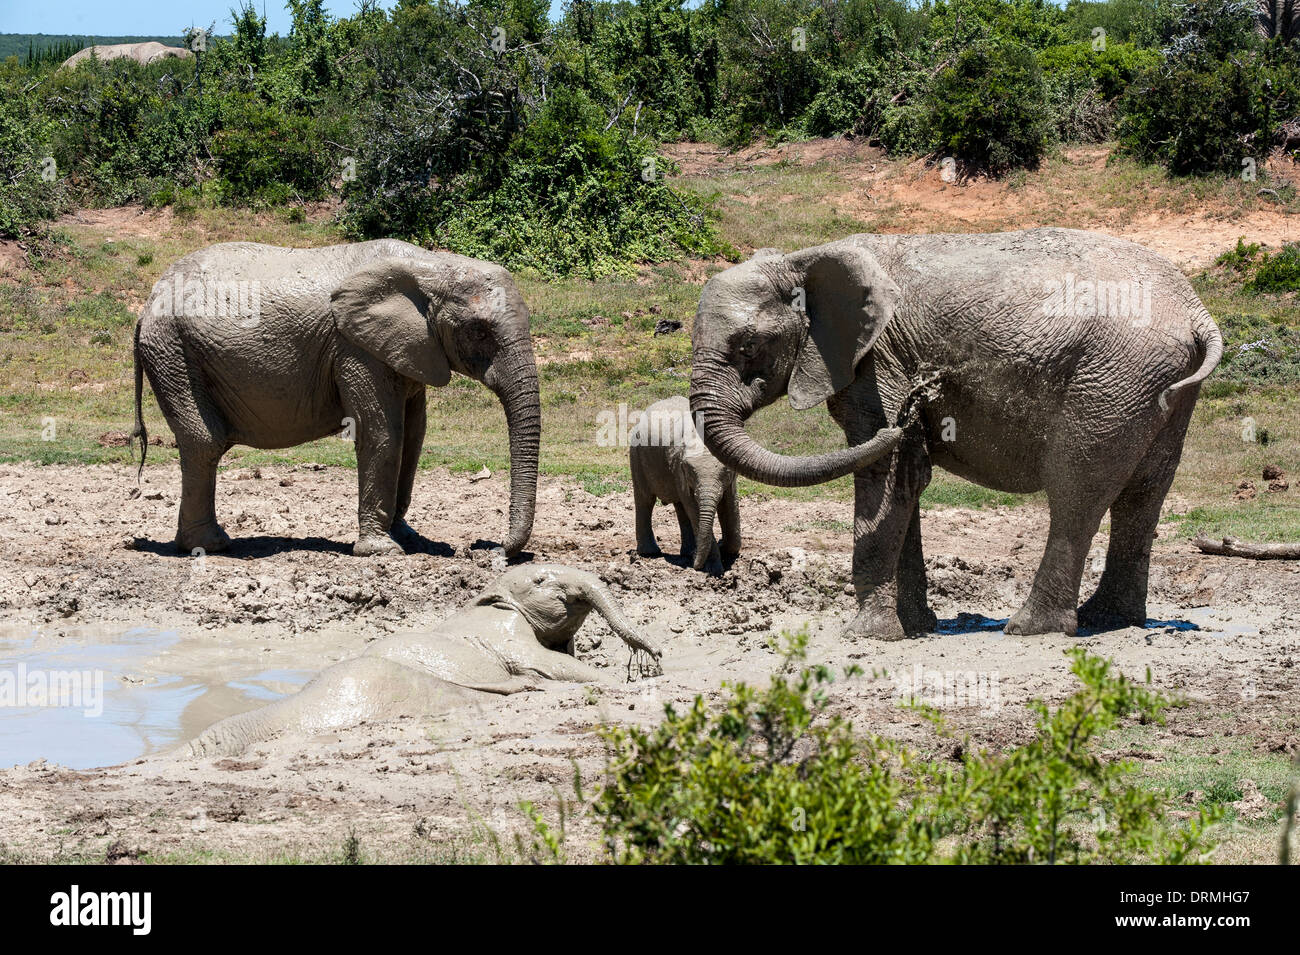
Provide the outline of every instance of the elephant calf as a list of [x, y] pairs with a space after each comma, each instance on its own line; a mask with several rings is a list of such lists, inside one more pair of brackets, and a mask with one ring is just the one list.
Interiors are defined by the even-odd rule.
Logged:
[[314, 249], [289, 249], [251, 243], [223, 243], [188, 254], [168, 268], [145, 304], [135, 331], [135, 436], [141, 439], [141, 470], [148, 444], [141, 410], [143, 378], [146, 374], [177, 443], [183, 480], [176, 543], [181, 550], [223, 550], [231, 541], [217, 522], [214, 499], [218, 462], [234, 444], [280, 449], [340, 433], [355, 437], [359, 490], [357, 555], [400, 551], [393, 535], [407, 530], [404, 521], [425, 433], [426, 385], [445, 386], [454, 371], [483, 383], [500, 398], [508, 422], [511, 466], [509, 529], [503, 544], [508, 557], [518, 553], [530, 537], [534, 513], [541, 409], [527, 308], [508, 272], [498, 266], [389, 239]]
[[[632, 475], [638, 554], [654, 557], [660, 553], [652, 528], [652, 513], [657, 501], [674, 505], [680, 529], [682, 557], [692, 558], [695, 570], [721, 570], [721, 554], [733, 557], [740, 552], [740, 528], [736, 474], [710, 454], [695, 429], [687, 397], [671, 397], [649, 407], [634, 431], [629, 456]], [[721, 552], [713, 536], [715, 513], [720, 521], [722, 530]]]
[[595, 683], [602, 672], [574, 657], [574, 636], [590, 610], [595, 609], [628, 646], [659, 660], [662, 652], [656, 643], [636, 631], [602, 582], [595, 575], [559, 565], [522, 565], [507, 571], [467, 606], [428, 632], [396, 634], [372, 644], [361, 656], [332, 666], [314, 678], [296, 695], [216, 723], [187, 745], [190, 756], [236, 755], [253, 743], [282, 731], [316, 733], [340, 730], [366, 722], [406, 716], [429, 716], [481, 698], [483, 693], [508, 694], [530, 689], [537, 679]]

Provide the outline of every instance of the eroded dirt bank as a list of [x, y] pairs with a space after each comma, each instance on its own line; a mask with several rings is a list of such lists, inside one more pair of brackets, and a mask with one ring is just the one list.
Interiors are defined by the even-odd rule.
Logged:
[[[561, 685], [491, 701], [433, 720], [406, 720], [310, 739], [283, 739], [256, 746], [241, 758], [175, 762], [155, 753], [112, 768], [77, 771], [40, 760], [0, 772], [0, 846], [20, 858], [182, 856], [209, 851], [246, 858], [317, 856], [335, 851], [353, 830], [370, 858], [448, 857], [480, 821], [504, 835], [522, 827], [519, 800], [553, 804], [556, 791], [571, 793], [574, 761], [591, 781], [602, 763], [595, 723], [656, 720], [664, 703], [716, 692], [721, 680], [764, 680], [777, 660], [766, 644], [770, 633], [809, 625], [814, 660], [892, 673], [974, 671], [992, 679], [997, 698], [947, 711], [955, 725], [992, 744], [1014, 742], [1028, 733], [1027, 699], [1064, 697], [1074, 687], [1062, 651], [1076, 642], [1059, 636], [1008, 638], [997, 626], [1025, 597], [1043, 545], [1046, 512], [1033, 505], [982, 511], [935, 510], [923, 517], [932, 599], [943, 633], [895, 644], [841, 642], [838, 629], [854, 605], [848, 592], [850, 504], [743, 500], [744, 553], [722, 578], [708, 578], [676, 564], [634, 556], [630, 493], [598, 497], [556, 480], [542, 480], [533, 559], [567, 563], [600, 573], [637, 623], [667, 645], [663, 677], [626, 683], [626, 650], [593, 614], [579, 637], [579, 654], [608, 670], [610, 682], [595, 688]], [[132, 627], [174, 632], [175, 639], [131, 661], [125, 680], [143, 688], [172, 674], [191, 674], [199, 692], [154, 739], [157, 746], [258, 701], [230, 687], [258, 674], [275, 693], [390, 631], [419, 627], [445, 617], [495, 575], [492, 552], [471, 546], [505, 527], [506, 485], [435, 470], [418, 478], [410, 521], [426, 537], [415, 554], [358, 561], [348, 552], [355, 530], [355, 473], [312, 466], [228, 470], [218, 484], [218, 510], [236, 543], [232, 552], [197, 559], [171, 551], [180, 472], [173, 464], [149, 469], [138, 496], [126, 467], [0, 467], [0, 613], [5, 658], [16, 659], [15, 646], [110, 642]], [[1187, 695], [1156, 739], [1245, 737], [1255, 751], [1284, 753], [1295, 746], [1300, 696], [1300, 568], [1293, 562], [1252, 562], [1200, 555], [1187, 541], [1163, 536], [1155, 544], [1150, 627], [1081, 636], [1078, 641], [1139, 677], [1149, 665], [1156, 686]], [[918, 717], [898, 708], [893, 678], [867, 678], [837, 685], [837, 706], [861, 727], [932, 744]], [[666, 551], [677, 545], [671, 509], [658, 510], [656, 530]], [[1089, 563], [1084, 594], [1096, 583], [1100, 561]]]

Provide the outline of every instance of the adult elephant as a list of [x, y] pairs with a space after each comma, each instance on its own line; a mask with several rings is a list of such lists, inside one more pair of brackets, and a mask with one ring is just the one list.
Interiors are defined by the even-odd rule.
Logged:
[[486, 384], [502, 402], [509, 430], [511, 468], [509, 526], [503, 545], [507, 556], [517, 555], [530, 536], [534, 515], [540, 421], [538, 387], [527, 309], [508, 272], [496, 265], [388, 239], [313, 249], [289, 249], [251, 243], [223, 243], [199, 250], [175, 262], [156, 285], [144, 307], [135, 332], [136, 436], [141, 438], [141, 469], [148, 440], [141, 413], [142, 376], [146, 374], [176, 440], [183, 477], [176, 543], [181, 550], [219, 551], [231, 542], [216, 520], [214, 496], [218, 462], [232, 445], [280, 449], [338, 433], [354, 432], [359, 481], [358, 536], [353, 553], [367, 555], [401, 550], [392, 535], [402, 532], [426, 426], [426, 386], [445, 386], [454, 371]]
[[[1075, 632], [1079, 620], [1090, 626], [1145, 624], [1149, 553], [1164, 496], [1172, 482], [1199, 387], [1222, 357], [1222, 336], [1183, 275], [1169, 262], [1136, 244], [1075, 230], [1039, 229], [983, 235], [860, 235], [788, 255], [768, 249], [712, 278], [704, 288], [695, 323], [691, 403], [709, 450], [743, 476], [778, 486], [809, 486], [856, 471], [853, 576], [860, 609], [848, 632], [890, 640], [932, 629], [936, 621], [927, 604], [918, 502], [934, 463], [985, 487], [1020, 493], [1046, 490], [1050, 512], [1049, 538], [1027, 602], [1008, 621], [1007, 633]], [[792, 406], [804, 410], [824, 401], [851, 447], [811, 457], [780, 456], [754, 443], [742, 426], [750, 415], [788, 392]], [[1089, 544], [1109, 508], [1112, 529], [1105, 569], [1095, 594], [1075, 612]]]

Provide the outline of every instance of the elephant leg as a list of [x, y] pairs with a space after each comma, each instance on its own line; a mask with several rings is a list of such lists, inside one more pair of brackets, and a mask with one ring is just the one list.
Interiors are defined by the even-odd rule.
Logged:
[[1078, 610], [1079, 624], [1092, 628], [1145, 626], [1147, 618], [1147, 600], [1150, 554], [1164, 499], [1174, 479], [1191, 410], [1190, 404], [1186, 414], [1167, 425], [1145, 458], [1146, 464], [1129, 482], [1111, 506], [1111, 529], [1104, 569], [1096, 591]]
[[901, 447], [890, 459], [899, 463], [890, 466], [883, 476], [875, 467], [855, 474], [855, 503], [853, 581], [860, 609], [845, 632], [845, 636], [892, 640], [902, 640], [908, 633], [899, 616], [898, 584], [900, 560], [919, 490], [911, 491], [912, 474], [899, 481], [899, 470], [906, 462], [909, 472], [915, 467]]
[[634, 456], [632, 462], [633, 492], [637, 554], [648, 557], [660, 556], [661, 552], [653, 531], [653, 513], [657, 500], [654, 494], [646, 490], [645, 483], [640, 474], [640, 467]]
[[899, 619], [905, 633], [909, 635], [931, 633], [937, 628], [937, 617], [928, 604], [928, 585], [922, 547], [919, 501], [914, 504], [900, 555], [897, 576], [897, 602]]
[[221, 551], [230, 546], [230, 539], [217, 521], [215, 511], [215, 492], [218, 463], [231, 445], [228, 425], [196, 373], [197, 363], [186, 351], [174, 326], [164, 325], [141, 337], [140, 345], [142, 364], [163, 414], [176, 439], [181, 469], [182, 486], [175, 543], [178, 550], [189, 553], [200, 547], [206, 553]]
[[722, 498], [720, 510], [721, 538], [721, 552], [724, 557], [733, 558], [739, 554], [741, 545], [740, 516], [737, 488], [733, 482], [725, 491]]
[[1049, 487], [1050, 524], [1046, 549], [1035, 576], [1028, 601], [1009, 619], [1005, 633], [1027, 635], [1058, 632], [1072, 637], [1076, 633], [1078, 592], [1088, 551], [1111, 499], [1079, 489], [1068, 493], [1059, 490], [1054, 494]]
[[404, 519], [409, 507], [415, 478], [418, 468], [426, 430], [426, 414], [427, 392], [422, 387], [417, 393], [406, 401], [404, 412], [404, 431], [392, 534], [413, 533]]
[[401, 381], [376, 361], [350, 362], [340, 375], [340, 389], [344, 410], [356, 423], [356, 446], [359, 491], [358, 512], [358, 539], [352, 551], [357, 556], [402, 552], [391, 534], [397, 510], [398, 487], [405, 439], [404, 418], [406, 400]]
[[678, 522], [681, 539], [681, 546], [680, 555], [688, 559], [693, 558], [696, 542], [696, 536], [693, 517], [685, 505], [681, 503], [675, 503], [674, 507]]
[[182, 488], [176, 542], [177, 549], [188, 553], [200, 548], [205, 554], [227, 549], [232, 541], [218, 523], [215, 514], [215, 491], [219, 460], [228, 448], [210, 443], [198, 443], [187, 441], [183, 444], [178, 441], [178, 447], [182, 477]]

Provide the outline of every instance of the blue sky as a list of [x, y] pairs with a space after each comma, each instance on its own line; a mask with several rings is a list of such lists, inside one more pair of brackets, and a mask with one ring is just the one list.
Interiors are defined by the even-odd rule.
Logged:
[[[109, 36], [128, 35], [178, 35], [189, 26], [206, 26], [215, 20], [219, 32], [226, 33], [230, 21], [229, 10], [239, 5], [239, 0], [87, 0], [0, 0], [0, 33], [35, 33]], [[270, 32], [287, 33], [290, 19], [283, 0], [253, 0], [260, 9], [264, 2]], [[326, 0], [326, 6], [333, 15], [348, 15], [356, 9], [356, 0]], [[395, 5], [395, 0], [380, 0], [380, 5], [388, 9]], [[560, 0], [554, 0], [552, 14], [559, 12]]]

